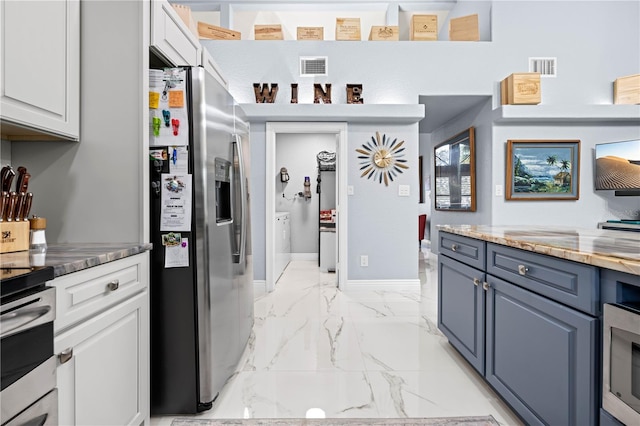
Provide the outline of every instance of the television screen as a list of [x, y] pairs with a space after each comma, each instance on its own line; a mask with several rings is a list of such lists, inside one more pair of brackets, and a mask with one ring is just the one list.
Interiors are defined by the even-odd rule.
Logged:
[[595, 147], [595, 190], [636, 190], [640, 189], [640, 140], [631, 140], [626, 141], [598, 144]]

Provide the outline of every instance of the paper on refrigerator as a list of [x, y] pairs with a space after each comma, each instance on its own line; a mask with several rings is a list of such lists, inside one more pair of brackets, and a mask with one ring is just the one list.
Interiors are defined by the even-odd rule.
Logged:
[[161, 204], [160, 231], [176, 231], [191, 232], [192, 197], [192, 175], [188, 174], [161, 174]]

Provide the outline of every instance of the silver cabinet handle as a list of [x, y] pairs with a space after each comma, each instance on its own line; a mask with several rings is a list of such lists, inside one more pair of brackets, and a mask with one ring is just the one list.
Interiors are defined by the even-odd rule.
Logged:
[[119, 279], [118, 281], [117, 279], [112, 281], [107, 284], [107, 289], [110, 291], [114, 291], [118, 289], [119, 287]]
[[529, 270], [526, 266], [522, 265], [518, 265], [518, 272], [519, 274], [524, 276]]
[[480, 283], [481, 282], [480, 279], [477, 278], [473, 278], [473, 282], [475, 286], [478, 286]]
[[487, 282], [483, 282], [483, 288], [485, 291], [489, 290], [490, 286], [491, 285]]
[[73, 356], [73, 348], [68, 348], [64, 350], [58, 355], [58, 357], [61, 365], [69, 361]]
[[452, 251], [456, 252], [458, 247], [456, 244], [452, 244], [451, 249]]

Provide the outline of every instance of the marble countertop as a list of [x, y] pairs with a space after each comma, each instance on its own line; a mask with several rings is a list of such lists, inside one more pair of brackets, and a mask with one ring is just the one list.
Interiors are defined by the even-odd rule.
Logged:
[[632, 274], [640, 275], [640, 233], [616, 230], [588, 229], [583, 229], [563, 227], [545, 227], [521, 225], [505, 226], [475, 225], [437, 225], [439, 230], [534, 252]]
[[49, 244], [45, 254], [37, 254], [26, 251], [2, 254], [0, 258], [0, 269], [11, 268], [23, 268], [49, 266], [54, 267], [54, 277], [78, 271], [138, 254], [151, 249], [153, 244], [131, 243], [61, 243], [57, 244]]

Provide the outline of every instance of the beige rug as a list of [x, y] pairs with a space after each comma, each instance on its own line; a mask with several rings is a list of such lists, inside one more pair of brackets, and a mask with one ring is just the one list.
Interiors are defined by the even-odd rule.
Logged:
[[209, 419], [177, 418], [173, 420], [172, 426], [225, 426], [232, 425], [255, 426], [336, 426], [343, 425], [356, 426], [360, 425], [371, 426], [384, 426], [388, 425], [401, 426], [499, 426], [499, 423], [491, 416], [485, 416], [481, 417], [453, 417], [431, 418], [390, 418], [386, 419], [382, 418], [370, 419], [359, 418], [329, 419], [302, 419], [298, 418], [286, 419], [281, 418], [277, 419]]

